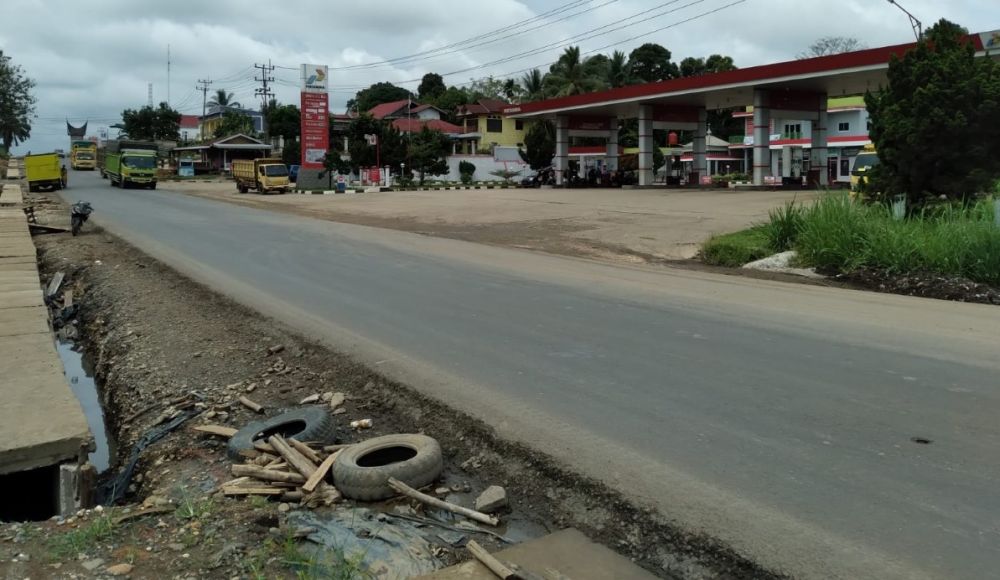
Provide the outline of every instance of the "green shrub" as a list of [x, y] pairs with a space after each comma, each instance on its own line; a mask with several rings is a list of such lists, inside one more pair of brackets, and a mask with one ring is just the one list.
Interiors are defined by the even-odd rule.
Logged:
[[713, 236], [703, 246], [702, 252], [704, 261], [709, 264], [733, 267], [738, 267], [750, 262], [766, 257], [774, 253], [769, 245], [767, 233], [764, 227], [760, 226], [729, 234]]
[[777, 252], [785, 251], [792, 248], [801, 230], [803, 221], [803, 209], [792, 200], [781, 207], [769, 211], [769, 221], [762, 225], [767, 234], [770, 246]]
[[460, 180], [462, 183], [467, 185], [473, 181], [473, 177], [477, 167], [469, 161], [461, 160], [458, 167], [460, 176]]

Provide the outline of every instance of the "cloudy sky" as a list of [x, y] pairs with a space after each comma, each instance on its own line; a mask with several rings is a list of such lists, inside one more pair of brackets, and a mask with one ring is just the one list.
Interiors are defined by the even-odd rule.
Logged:
[[[167, 46], [171, 55], [169, 103], [186, 114], [201, 114], [202, 97], [195, 87], [198, 79], [212, 79], [211, 89], [225, 88], [245, 105], [257, 105], [254, 63], [274, 63], [278, 100], [296, 103], [299, 63], [325, 63], [331, 67], [331, 108], [337, 113], [358, 89], [378, 81], [390, 81], [414, 90], [425, 72], [441, 73], [448, 84], [462, 84], [483, 76], [519, 76], [524, 69], [549, 65], [567, 44], [578, 44], [583, 52], [628, 51], [644, 42], [657, 42], [672, 50], [675, 59], [719, 53], [729, 55], [742, 67], [791, 59], [819, 36], [854, 36], [870, 47], [912, 41], [909, 21], [896, 7], [879, 0], [551, 0], [400, 0], [248, 2], [244, 0], [189, 1], [59, 0], [3, 0], [5, 19], [0, 25], [0, 47], [37, 80], [38, 111], [31, 140], [16, 150], [44, 151], [67, 146], [64, 118], [76, 124], [89, 120], [91, 132], [118, 121], [123, 108], [144, 106], [152, 82], [154, 102], [168, 100]], [[993, 0], [899, 0], [928, 26], [944, 16], [975, 32], [1000, 28], [1000, 2]]]

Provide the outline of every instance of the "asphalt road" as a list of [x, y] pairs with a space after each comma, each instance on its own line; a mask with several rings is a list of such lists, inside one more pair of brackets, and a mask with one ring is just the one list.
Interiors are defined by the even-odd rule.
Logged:
[[92, 174], [75, 173], [65, 197], [93, 202], [96, 221], [186, 274], [493, 424], [502, 434], [526, 442], [650, 505], [691, 529], [711, 533], [764, 564], [806, 578], [985, 578], [1000, 569], [1000, 329], [1000, 309], [987, 307], [679, 271], [622, 267], [271, 213], [163, 191], [115, 190]]

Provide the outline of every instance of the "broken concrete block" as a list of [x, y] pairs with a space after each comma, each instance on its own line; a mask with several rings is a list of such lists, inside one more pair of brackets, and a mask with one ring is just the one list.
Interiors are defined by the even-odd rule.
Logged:
[[494, 485], [489, 487], [476, 498], [475, 503], [475, 510], [485, 513], [491, 513], [500, 510], [508, 505], [507, 493], [503, 487]]

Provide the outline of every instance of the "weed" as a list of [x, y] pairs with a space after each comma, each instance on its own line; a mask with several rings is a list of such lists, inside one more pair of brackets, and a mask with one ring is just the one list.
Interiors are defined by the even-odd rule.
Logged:
[[774, 209], [769, 212], [769, 221], [761, 225], [767, 236], [771, 248], [776, 252], [790, 250], [797, 239], [803, 224], [803, 208], [793, 200], [788, 202], [782, 207]]
[[268, 506], [269, 502], [266, 496], [253, 495], [249, 497], [248, 503], [251, 507], [255, 509], [260, 509], [264, 508]]
[[200, 519], [210, 515], [216, 507], [215, 502], [212, 498], [208, 497], [199, 499], [194, 498], [185, 492], [175, 512], [175, 517], [182, 520], [196, 519]]
[[117, 526], [114, 521], [113, 510], [107, 510], [95, 519], [75, 529], [56, 536], [49, 541], [49, 553], [56, 559], [60, 559], [91, 551], [100, 543], [114, 537], [117, 531]]

